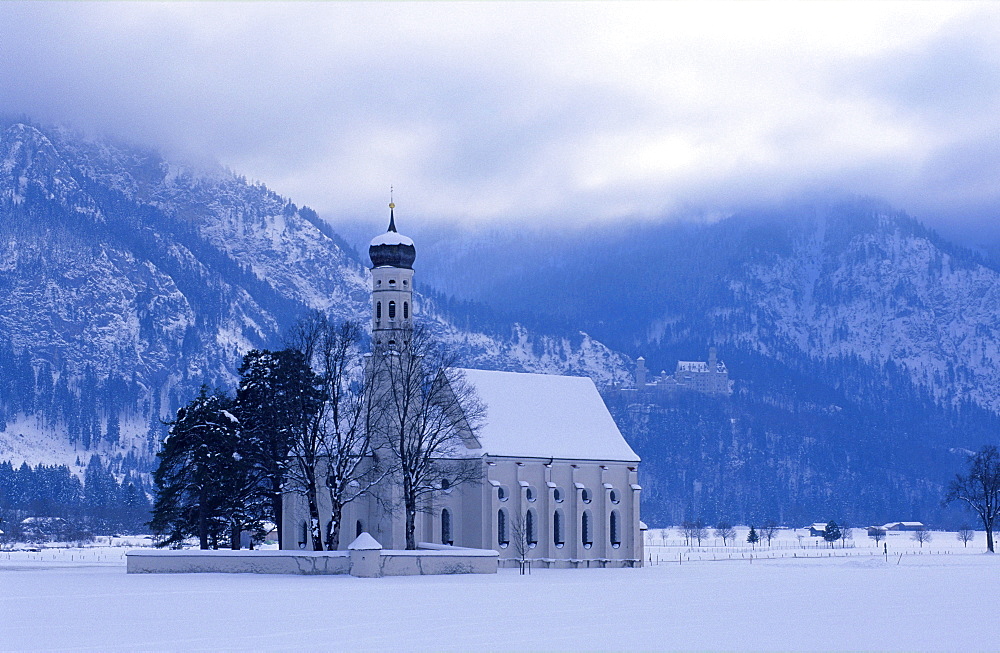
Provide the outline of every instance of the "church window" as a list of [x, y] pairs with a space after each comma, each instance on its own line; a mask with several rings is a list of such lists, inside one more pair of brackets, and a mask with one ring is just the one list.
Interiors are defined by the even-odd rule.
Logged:
[[408, 281], [404, 279], [402, 282], [402, 284], [405, 288], [408, 284]]
[[591, 548], [593, 543], [592, 524], [590, 511], [584, 511], [581, 520], [581, 540], [585, 549]]
[[499, 509], [497, 515], [497, 535], [498, 545], [502, 548], [506, 548], [509, 544], [509, 539], [507, 535], [507, 514], [505, 510]]
[[446, 508], [441, 511], [441, 540], [442, 544], [449, 545], [453, 545], [451, 521], [451, 512]]
[[556, 510], [553, 515], [553, 543], [558, 548], [562, 548], [565, 542], [563, 530], [563, 514], [561, 510]]
[[306, 521], [302, 521], [301, 524], [300, 535], [298, 545], [300, 549], [305, 549], [309, 538], [308, 525]]
[[356, 523], [356, 537], [361, 535], [364, 531], [363, 526], [363, 524], [361, 520], [357, 520]]
[[408, 302], [404, 302], [403, 305], [403, 319], [409, 319], [409, 315]]
[[450, 487], [450, 481], [447, 479], [442, 479], [440, 483], [440, 486], [441, 490], [447, 491]]
[[581, 492], [581, 499], [583, 503], [587, 504], [591, 503], [592, 499], [592, 495], [591, 491], [587, 488], [583, 488]]
[[503, 502], [508, 500], [508, 492], [506, 486], [497, 486], [497, 494], [498, 500]]
[[611, 489], [609, 492], [609, 498], [612, 504], [617, 504], [620, 502], [620, 497], [616, 489]]
[[389, 283], [391, 286], [395, 286], [396, 282], [396, 280], [395, 279], [391, 279], [390, 278]]
[[381, 286], [382, 285], [382, 281], [380, 278], [376, 283], [377, 286]]
[[613, 548], [619, 548], [621, 544], [620, 528], [619, 519], [619, 514], [617, 510], [613, 510], [610, 515], [609, 534], [610, 532], [610, 542]]
[[555, 502], [560, 503], [564, 501], [562, 490], [558, 487], [553, 489], [553, 498]]
[[382, 315], [382, 307], [381, 302], [377, 302], [376, 307], [376, 319], [381, 319]]
[[535, 514], [533, 510], [529, 510], [526, 514], [525, 519], [525, 540], [530, 548], [537, 546], [537, 535], [535, 525]]
[[388, 316], [390, 320], [395, 319], [396, 315], [396, 305], [395, 301], [390, 301], [388, 305]]
[[533, 502], [537, 499], [534, 487], [525, 487], [525, 497], [529, 502]]

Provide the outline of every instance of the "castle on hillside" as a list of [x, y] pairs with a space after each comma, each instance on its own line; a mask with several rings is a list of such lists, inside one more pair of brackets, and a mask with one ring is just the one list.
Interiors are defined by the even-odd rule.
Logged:
[[679, 390], [691, 390], [705, 394], [728, 396], [732, 394], [732, 383], [725, 363], [717, 359], [717, 349], [713, 347], [709, 350], [708, 361], [678, 361], [674, 374], [668, 374], [664, 371], [657, 376], [649, 377], [644, 358], [638, 357], [635, 375], [635, 389], [639, 391], [662, 392], [673, 392]]

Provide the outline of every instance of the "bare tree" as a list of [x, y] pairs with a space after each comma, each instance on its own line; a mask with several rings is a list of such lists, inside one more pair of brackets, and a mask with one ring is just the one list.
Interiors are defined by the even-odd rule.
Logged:
[[735, 529], [732, 525], [727, 522], [723, 521], [718, 523], [714, 530], [714, 536], [723, 538], [724, 545], [728, 545], [728, 539], [735, 539], [736, 534]]
[[986, 445], [978, 452], [969, 457], [969, 473], [965, 475], [958, 474], [950, 484], [944, 503], [947, 504], [957, 500], [964, 502], [967, 507], [978, 515], [986, 532], [987, 548], [990, 553], [994, 552], [993, 529], [996, 520], [1000, 513], [1000, 452], [995, 445]]
[[703, 539], [707, 538], [708, 535], [707, 530], [701, 520], [695, 521], [684, 521], [682, 525], [682, 532], [684, 536], [686, 545], [690, 547], [695, 540], [700, 548]]
[[962, 525], [957, 532], [957, 539], [963, 543], [966, 548], [968, 543], [973, 540], [975, 535], [975, 531], [971, 527], [967, 525]]
[[[286, 481], [286, 488], [305, 497], [309, 516], [308, 533], [313, 550], [320, 551], [324, 549], [319, 508], [319, 497], [321, 481], [320, 465], [326, 452], [323, 425], [323, 380], [309, 370], [310, 379], [305, 385], [311, 389], [301, 397], [301, 421], [297, 420], [292, 435]], [[289, 347], [299, 352], [309, 366], [312, 362], [323, 340], [323, 335], [328, 326], [328, 321], [323, 314], [316, 312], [297, 322], [292, 328], [288, 337]]]
[[511, 524], [510, 540], [510, 544], [517, 556], [519, 562], [520, 572], [523, 576], [525, 572], [527, 553], [531, 547], [529, 530], [526, 523], [525, 515], [521, 513], [517, 513], [517, 515]]
[[931, 541], [932, 537], [930, 531], [922, 527], [912, 533], [911, 539], [920, 543], [922, 549], [923, 543]]
[[842, 548], [846, 548], [848, 539], [853, 542], [854, 528], [848, 525], [840, 525]]
[[770, 546], [772, 540], [776, 534], [778, 529], [777, 525], [772, 522], [770, 522], [763, 526], [760, 530], [760, 536], [767, 541], [768, 546]]
[[410, 333], [411, 339], [398, 349], [378, 345], [370, 358], [370, 374], [377, 414], [373, 427], [379, 432], [400, 479], [401, 499], [405, 513], [406, 549], [416, 549], [415, 520], [417, 512], [429, 509], [430, 499], [442, 490], [481, 479], [480, 460], [467, 452], [476, 446], [475, 436], [485, 416], [485, 408], [478, 399], [474, 389], [454, 365], [455, 357], [433, 340], [424, 328], [418, 327]]
[[870, 527], [868, 530], [868, 536], [874, 540], [877, 546], [881, 541], [885, 539], [887, 534], [886, 530], [880, 527]]
[[699, 547], [702, 545], [702, 541], [708, 537], [708, 530], [700, 518], [695, 524], [694, 532], [694, 536], [697, 540], [697, 544]]
[[694, 522], [689, 521], [685, 520], [682, 524], [680, 529], [685, 541], [685, 546], [691, 546], [692, 542], [694, 539], [694, 532], [695, 526]]
[[322, 381], [324, 401], [321, 407], [318, 422], [323, 468], [322, 478], [328, 494], [331, 508], [330, 519], [327, 525], [326, 542], [328, 550], [339, 549], [343, 510], [348, 504], [371, 493], [393, 470], [377, 454], [374, 433], [376, 399], [368, 376], [363, 373], [364, 358], [360, 351], [361, 329], [354, 323], [348, 321], [336, 326], [325, 318], [319, 333], [320, 339], [314, 352], [314, 364]]

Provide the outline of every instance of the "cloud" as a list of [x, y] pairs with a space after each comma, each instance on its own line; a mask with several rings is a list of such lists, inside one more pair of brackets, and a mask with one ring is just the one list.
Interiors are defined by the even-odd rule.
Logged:
[[0, 111], [26, 114], [183, 152], [209, 155], [332, 218], [381, 219], [388, 188], [395, 185], [399, 207], [424, 219], [525, 221], [560, 224], [638, 217], [654, 219], [689, 210], [715, 211], [818, 187], [882, 196], [925, 220], [954, 221], [995, 214], [1000, 202], [994, 187], [1000, 87], [1000, 10], [994, 5], [946, 3], [636, 3], [0, 3], [4, 34], [0, 46]]

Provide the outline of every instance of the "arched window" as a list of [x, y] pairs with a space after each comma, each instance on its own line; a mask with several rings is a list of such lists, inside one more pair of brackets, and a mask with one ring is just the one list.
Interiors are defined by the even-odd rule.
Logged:
[[559, 487], [553, 488], [553, 498], [555, 502], [560, 503], [564, 500], [562, 490]]
[[507, 519], [506, 510], [500, 509], [497, 514], [497, 534], [498, 543], [501, 548], [505, 548], [509, 545], [509, 540], [507, 536]]
[[591, 517], [589, 509], [582, 514], [581, 525], [581, 539], [583, 546], [587, 549], [591, 548], [593, 541]]
[[587, 488], [583, 488], [581, 491], [581, 499], [584, 503], [589, 504], [592, 500], [592, 495], [591, 491]]
[[553, 543], [558, 548], [563, 548], [565, 541], [563, 530], [563, 516], [561, 510], [556, 510], [553, 515]]
[[536, 501], [536, 495], [535, 491], [533, 487], [530, 486], [525, 488], [525, 497], [527, 501], [532, 502]]
[[381, 319], [382, 315], [382, 309], [381, 302], [377, 302], [376, 307], [376, 317], [377, 319]]
[[533, 509], [526, 512], [525, 523], [525, 531], [526, 541], [529, 547], [534, 548], [537, 544], [537, 535], [535, 525], [535, 515]]
[[621, 544], [620, 528], [619, 521], [619, 514], [617, 510], [613, 510], [610, 515], [609, 531], [610, 537], [610, 542], [613, 548], [619, 548]]
[[609, 492], [609, 498], [612, 504], [617, 504], [620, 502], [620, 497], [616, 489], [611, 489]]
[[497, 486], [497, 496], [499, 501], [507, 501], [509, 496], [506, 486]]
[[446, 508], [441, 511], [441, 543], [447, 545], [452, 545], [453, 543], [451, 528], [451, 515], [449, 510]]
[[408, 302], [404, 302], [403, 305], [403, 318], [405, 319], [409, 319]]
[[308, 525], [306, 521], [302, 521], [301, 524], [300, 536], [299, 538], [298, 545], [300, 549], [305, 549], [307, 544], [309, 540], [309, 536]]
[[390, 301], [388, 305], [388, 316], [390, 320], [395, 319], [396, 313], [396, 305], [395, 301]]
[[357, 520], [356, 525], [356, 536], [360, 536], [364, 531], [363, 526], [363, 524], [361, 520]]

